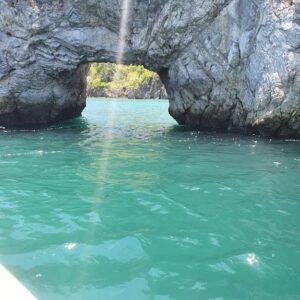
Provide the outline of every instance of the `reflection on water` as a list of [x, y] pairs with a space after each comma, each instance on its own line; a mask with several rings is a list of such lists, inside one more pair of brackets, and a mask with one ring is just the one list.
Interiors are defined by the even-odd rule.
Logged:
[[[267, 140], [257, 137], [242, 137], [237, 135], [189, 132], [176, 125], [167, 114], [167, 103], [163, 101], [117, 101], [112, 105], [118, 105], [115, 124], [111, 126], [108, 119], [111, 101], [89, 101], [82, 118], [38, 130], [17, 131], [3, 130], [0, 134], [0, 261], [29, 287], [41, 299], [233, 299], [296, 299], [299, 294], [299, 261], [300, 143], [296, 141]], [[112, 135], [110, 150], [105, 152], [105, 139], [108, 126]], [[105, 177], [101, 171], [102, 162], [108, 160]]]

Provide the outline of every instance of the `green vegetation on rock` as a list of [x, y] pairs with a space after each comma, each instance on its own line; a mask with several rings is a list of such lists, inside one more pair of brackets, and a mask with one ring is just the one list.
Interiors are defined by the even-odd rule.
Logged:
[[137, 98], [166, 98], [166, 92], [164, 87], [160, 80], [159, 76], [155, 73], [146, 69], [142, 66], [138, 66], [130, 65], [128, 66], [109, 63], [100, 63], [98, 64], [92, 64], [87, 78], [88, 86], [87, 90], [88, 96], [95, 97], [114, 97]]

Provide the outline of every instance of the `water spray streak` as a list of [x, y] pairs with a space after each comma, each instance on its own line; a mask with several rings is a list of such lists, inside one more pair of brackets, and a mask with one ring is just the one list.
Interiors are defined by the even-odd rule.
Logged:
[[[109, 161], [112, 143], [113, 141], [113, 133], [115, 121], [117, 110], [117, 103], [114, 101], [112, 101], [111, 104], [106, 132], [104, 138], [103, 150], [101, 157], [101, 165], [100, 170], [102, 181], [101, 186], [105, 185], [105, 181], [107, 176], [107, 169]], [[118, 50], [116, 58], [117, 67], [114, 76], [114, 80], [118, 81], [120, 77], [120, 70], [119, 65], [123, 63], [124, 54], [126, 46], [126, 39], [128, 31], [128, 25], [129, 13], [131, 4], [131, 0], [123, 0], [122, 3], [121, 19], [120, 24], [119, 35]]]

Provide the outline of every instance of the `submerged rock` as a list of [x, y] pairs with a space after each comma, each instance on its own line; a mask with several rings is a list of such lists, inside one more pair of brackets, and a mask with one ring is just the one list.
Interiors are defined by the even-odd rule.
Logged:
[[[281, 137], [300, 137], [300, 23], [300, 3], [295, 0], [186, 0], [131, 0], [127, 35], [123, 63], [128, 64], [141, 64], [159, 74], [168, 92], [170, 104], [170, 113], [179, 123], [189, 127], [252, 132]], [[0, 126], [44, 124], [79, 116], [85, 105], [86, 76], [89, 62], [115, 62], [117, 58], [121, 7], [119, 0], [84, 1], [80, 0], [1, 0], [0, 5]]]

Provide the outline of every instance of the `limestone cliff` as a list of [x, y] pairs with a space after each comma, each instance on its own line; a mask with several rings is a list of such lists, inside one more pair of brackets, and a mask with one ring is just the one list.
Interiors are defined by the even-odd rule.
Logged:
[[[159, 74], [167, 89], [170, 103], [170, 114], [180, 123], [192, 128], [229, 129], [260, 133], [271, 136], [300, 136], [300, 1], [293, 0], [131, 0], [124, 58], [124, 64], [141, 64]], [[0, 125], [42, 124], [70, 118], [80, 114], [85, 105], [85, 93], [87, 65], [91, 62], [115, 62], [117, 56], [122, 0], [0, 0]]]

